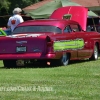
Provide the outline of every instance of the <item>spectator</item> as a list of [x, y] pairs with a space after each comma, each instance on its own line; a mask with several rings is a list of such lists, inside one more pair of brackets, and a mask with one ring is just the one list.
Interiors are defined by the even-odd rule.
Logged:
[[23, 22], [24, 21], [22, 17], [21, 16], [21, 12], [22, 12], [21, 8], [18, 8], [18, 7], [14, 9], [13, 12], [13, 16], [10, 17], [7, 24], [8, 28], [11, 28], [12, 33], [14, 29], [18, 24]]

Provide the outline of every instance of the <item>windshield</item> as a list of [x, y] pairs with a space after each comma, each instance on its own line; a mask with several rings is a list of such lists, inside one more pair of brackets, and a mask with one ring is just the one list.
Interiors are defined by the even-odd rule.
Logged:
[[39, 26], [24, 26], [18, 27], [13, 31], [13, 35], [14, 34], [24, 33], [22, 34], [27, 33], [32, 33], [30, 32], [34, 33], [33, 32], [37, 33], [44, 32], [50, 32], [57, 33], [61, 33], [61, 29], [57, 27], [53, 26], [41, 26], [37, 25]]

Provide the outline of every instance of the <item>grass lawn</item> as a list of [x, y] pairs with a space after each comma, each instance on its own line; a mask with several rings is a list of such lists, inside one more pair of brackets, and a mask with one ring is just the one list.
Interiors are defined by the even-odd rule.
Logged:
[[7, 69], [3, 68], [2, 60], [0, 63], [0, 100], [100, 100], [100, 57], [99, 60], [95, 61], [84, 61], [72, 62], [67, 66], [63, 66], [48, 68], [23, 68]]

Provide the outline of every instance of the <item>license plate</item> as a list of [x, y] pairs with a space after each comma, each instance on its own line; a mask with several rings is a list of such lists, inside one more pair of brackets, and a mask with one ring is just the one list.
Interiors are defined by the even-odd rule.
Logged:
[[16, 52], [26, 52], [26, 47], [17, 47], [16, 50]]

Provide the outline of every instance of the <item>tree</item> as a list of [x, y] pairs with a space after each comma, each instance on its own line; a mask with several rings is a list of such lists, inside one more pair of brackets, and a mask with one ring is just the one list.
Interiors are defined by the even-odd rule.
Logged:
[[10, 2], [7, 0], [0, 0], [0, 15], [3, 15], [8, 14], [9, 6], [10, 6]]
[[0, 0], [0, 15], [3, 15], [12, 14], [12, 10], [16, 7], [18, 7], [23, 8], [35, 3], [39, 2], [40, 1], [44, 1], [42, 0]]
[[16, 7], [18, 7], [23, 8], [38, 2], [41, 0], [8, 0], [11, 4], [9, 8], [9, 13], [11, 14], [13, 9]]

